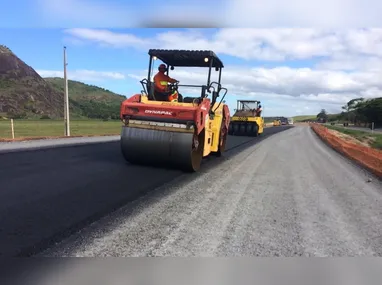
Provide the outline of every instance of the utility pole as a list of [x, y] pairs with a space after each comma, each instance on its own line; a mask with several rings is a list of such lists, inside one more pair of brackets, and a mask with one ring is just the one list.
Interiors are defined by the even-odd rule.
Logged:
[[66, 48], [64, 45], [64, 77], [65, 85], [64, 104], [64, 113], [65, 131], [65, 136], [70, 136], [70, 124], [69, 107], [68, 88], [68, 83], [66, 65], [67, 67], [66, 56]]

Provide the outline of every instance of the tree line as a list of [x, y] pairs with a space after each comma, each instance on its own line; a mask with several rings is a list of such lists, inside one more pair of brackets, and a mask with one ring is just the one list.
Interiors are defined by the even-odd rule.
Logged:
[[342, 122], [368, 127], [373, 123], [376, 128], [382, 127], [382, 97], [371, 99], [359, 98], [353, 99], [348, 102], [342, 107], [343, 111], [339, 114], [331, 115], [327, 113], [325, 109], [322, 109], [317, 115], [317, 120], [324, 123], [327, 122], [333, 122], [337, 121]]
[[93, 119], [118, 120], [120, 115], [120, 103], [118, 102], [108, 103], [91, 100], [92, 101], [71, 101], [72, 105], [80, 110], [81, 115]]

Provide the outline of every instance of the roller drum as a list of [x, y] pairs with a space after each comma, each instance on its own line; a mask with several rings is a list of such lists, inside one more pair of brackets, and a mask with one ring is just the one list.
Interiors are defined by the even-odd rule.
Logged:
[[202, 149], [200, 145], [197, 152], [192, 150], [193, 140], [193, 133], [189, 133], [136, 128], [123, 126], [121, 133], [121, 150], [124, 157], [129, 163], [174, 168], [175, 168], [185, 171], [196, 171], [199, 169], [202, 158]]

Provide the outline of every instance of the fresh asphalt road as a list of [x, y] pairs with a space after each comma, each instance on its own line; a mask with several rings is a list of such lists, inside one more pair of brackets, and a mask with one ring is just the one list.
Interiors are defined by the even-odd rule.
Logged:
[[[181, 177], [193, 178], [199, 174], [188, 174], [184, 175], [179, 171], [136, 166], [125, 163], [121, 155], [118, 141], [87, 145], [21, 152], [5, 153], [0, 153], [0, 256], [22, 256], [36, 253], [50, 244], [57, 241], [92, 222], [135, 199], [140, 195], [176, 178]], [[240, 137], [229, 137], [227, 144], [227, 158], [242, 150], [246, 146], [259, 142], [271, 135], [287, 128], [265, 128], [264, 136], [258, 138]], [[226, 158], [216, 158], [207, 160], [204, 171], [221, 161]], [[38, 146], [39, 142], [28, 142], [27, 146]], [[228, 173], [222, 172], [222, 177]]]
[[[297, 126], [284, 132], [280, 132], [242, 150], [190, 179], [175, 181], [154, 191], [96, 222], [80, 232], [39, 255], [46, 256], [382, 256], [382, 183], [323, 144], [307, 126]], [[110, 196], [115, 196], [128, 189], [129, 179], [146, 183], [178, 175], [178, 172], [146, 172], [144, 181], [140, 181], [138, 177], [140, 170], [133, 170], [130, 176], [112, 147], [98, 147], [99, 154], [90, 156], [91, 149], [82, 151], [82, 155], [64, 159], [69, 165], [56, 166], [62, 170], [70, 166], [68, 162], [78, 161], [73, 165], [72, 175], [65, 178], [48, 169], [51, 180], [60, 179], [53, 187], [44, 186], [56, 193], [67, 193], [62, 201], [68, 209], [69, 216], [79, 216], [85, 207], [96, 207], [96, 197], [105, 198], [104, 189], [109, 189]], [[61, 197], [55, 197], [34, 203], [39, 206], [49, 204], [58, 210], [58, 216], [49, 216], [52, 222], [64, 216], [62, 205], [56, 206]], [[82, 184], [76, 177], [86, 176]], [[91, 204], [85, 206], [86, 194]], [[95, 180], [89, 183], [91, 171]], [[35, 193], [36, 202], [40, 193]], [[76, 203], [82, 204], [77, 209]]]

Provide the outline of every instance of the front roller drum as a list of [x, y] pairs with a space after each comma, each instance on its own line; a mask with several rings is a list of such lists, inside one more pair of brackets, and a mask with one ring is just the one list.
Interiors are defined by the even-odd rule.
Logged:
[[187, 133], [135, 128], [123, 126], [121, 133], [121, 150], [124, 157], [129, 163], [143, 165], [163, 167], [164, 168], [174, 168], [189, 172], [194, 172], [199, 170], [203, 156], [203, 141], [192, 133]]

